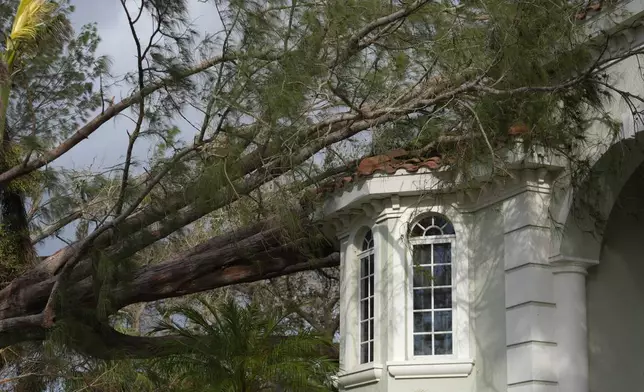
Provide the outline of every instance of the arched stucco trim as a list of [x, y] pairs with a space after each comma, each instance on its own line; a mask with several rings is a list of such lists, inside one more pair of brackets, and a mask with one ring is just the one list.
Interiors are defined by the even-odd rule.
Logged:
[[644, 132], [639, 132], [635, 137], [617, 142], [607, 149], [591, 168], [581, 183], [574, 190], [571, 184], [554, 192], [550, 210], [553, 221], [553, 231], [551, 251], [551, 260], [564, 259], [591, 260], [599, 260], [605, 228], [612, 210], [623, 187], [634, 172], [644, 161]]
[[408, 241], [409, 235], [409, 231], [415, 223], [430, 215], [435, 214], [441, 215], [447, 219], [454, 227], [456, 237], [462, 242], [465, 232], [463, 225], [464, 225], [461, 212], [457, 209], [448, 205], [425, 205], [430, 203], [429, 202], [418, 205], [410, 206], [405, 209], [400, 218], [400, 220], [403, 224], [401, 226], [401, 237]]

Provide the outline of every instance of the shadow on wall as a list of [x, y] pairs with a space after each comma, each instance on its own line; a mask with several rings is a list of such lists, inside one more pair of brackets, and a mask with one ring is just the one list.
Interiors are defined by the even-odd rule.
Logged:
[[475, 391], [500, 392], [506, 390], [506, 333], [505, 310], [505, 282], [503, 242], [503, 219], [500, 206], [482, 210], [471, 215], [469, 225], [469, 240], [471, 244], [469, 257], [470, 261], [470, 280], [474, 287], [470, 287], [471, 295], [471, 311], [473, 336], [471, 336], [473, 352], [476, 358], [475, 373]]
[[604, 233], [599, 265], [590, 269], [587, 281], [590, 382], [590, 392], [621, 391], [644, 391], [644, 299], [644, 165], [641, 165], [630, 178], [622, 190], [611, 212]]

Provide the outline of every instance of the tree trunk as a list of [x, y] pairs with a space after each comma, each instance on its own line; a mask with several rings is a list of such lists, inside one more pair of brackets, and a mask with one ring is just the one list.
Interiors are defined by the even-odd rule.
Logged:
[[[286, 237], [281, 226], [268, 227], [276, 222], [268, 219], [261, 227], [245, 232], [256, 233], [244, 238], [238, 238], [239, 232], [216, 237], [198, 246], [180, 253], [165, 261], [140, 268], [133, 273], [128, 281], [123, 281], [110, 288], [111, 313], [130, 304], [186, 295], [229, 285], [266, 279], [301, 271], [331, 267], [339, 265], [339, 256], [335, 245], [317, 238], [303, 237], [294, 240]], [[38, 316], [33, 316], [28, 320], [23, 320], [25, 315], [38, 315], [44, 308], [57, 277], [40, 274], [27, 275], [16, 280], [0, 292], [0, 347], [24, 340], [45, 339], [46, 331], [38, 323]], [[97, 305], [90, 272], [76, 275], [73, 286], [65, 288], [61, 296], [63, 308], [74, 309], [85, 307], [92, 309]]]

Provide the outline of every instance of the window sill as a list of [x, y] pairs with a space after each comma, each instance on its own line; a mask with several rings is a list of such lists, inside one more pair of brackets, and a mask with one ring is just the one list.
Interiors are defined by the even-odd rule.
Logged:
[[354, 368], [354, 370], [350, 372], [345, 372], [338, 375], [338, 385], [343, 387], [346, 389], [354, 388], [359, 386], [376, 383], [381, 379], [383, 366], [380, 364], [367, 364]]
[[447, 359], [443, 360], [416, 360], [389, 362], [386, 363], [389, 374], [396, 379], [413, 379], [436, 378], [450, 378], [467, 377], [472, 371], [474, 365], [474, 361], [470, 359]]

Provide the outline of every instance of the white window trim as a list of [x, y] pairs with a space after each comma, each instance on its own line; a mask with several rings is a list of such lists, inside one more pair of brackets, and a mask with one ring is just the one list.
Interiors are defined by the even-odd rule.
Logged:
[[[455, 264], [456, 248], [456, 237], [453, 235], [437, 235], [428, 237], [413, 237], [409, 239], [409, 248], [407, 252], [407, 300], [407, 327], [406, 331], [407, 343], [407, 358], [414, 360], [431, 361], [439, 361], [442, 359], [450, 360], [458, 357], [458, 353], [462, 351], [459, 344], [459, 332], [458, 327], [461, 315], [458, 313], [458, 309], [456, 297], [459, 293], [457, 289], [458, 283], [458, 272]], [[414, 355], [414, 287], [413, 283], [414, 269], [414, 246], [418, 245], [441, 244], [445, 244], [449, 242], [452, 253], [451, 256], [452, 280], [451, 284], [452, 288], [452, 354], [440, 355]]]
[[[360, 365], [365, 365], [374, 363], [376, 358], [375, 354], [378, 341], [378, 336], [376, 333], [377, 318], [376, 297], [376, 281], [377, 269], [375, 251], [375, 246], [376, 244], [372, 228], [371, 230], [373, 246], [366, 250], [360, 250], [355, 259], [357, 264], [357, 287], [358, 311], [356, 319], [357, 320], [358, 336], [358, 357], [357, 363]], [[366, 343], [373, 342], [374, 351], [369, 351], [370, 356], [372, 359], [366, 362], [362, 362], [362, 331], [361, 324], [363, 320], [361, 318], [361, 303], [362, 299], [360, 294], [362, 277], [361, 270], [362, 259], [373, 255], [374, 265], [372, 273], [373, 273], [374, 284], [373, 291], [371, 298], [374, 310], [372, 316], [374, 326], [373, 329], [373, 339], [367, 339]]]
[[[419, 237], [413, 237], [409, 239], [410, 246], [407, 255], [407, 266], [408, 270], [407, 273], [408, 279], [407, 283], [408, 309], [406, 314], [408, 327], [406, 331], [407, 339], [407, 346], [408, 358], [415, 360], [421, 360], [440, 361], [442, 358], [448, 360], [459, 357], [456, 353], [458, 349], [457, 344], [457, 327], [458, 319], [457, 308], [455, 299], [457, 294], [455, 276], [456, 268], [454, 264], [456, 241], [455, 235], [435, 235], [437, 236]], [[451, 250], [451, 258], [452, 280], [451, 284], [452, 290], [452, 332], [452, 354], [442, 355], [414, 355], [413, 338], [414, 338], [413, 325], [413, 315], [414, 311], [413, 306], [413, 250], [415, 245], [444, 244], [449, 242]]]
[[[381, 265], [380, 260], [382, 249], [378, 247], [387, 239], [382, 238], [376, 225], [371, 222], [364, 221], [356, 224], [357, 229], [350, 234], [345, 259], [347, 275], [343, 279], [350, 290], [346, 293], [348, 297], [347, 305], [356, 311], [345, 313], [344, 317], [346, 328], [344, 334], [353, 334], [352, 344], [345, 343], [344, 351], [346, 356], [345, 360], [347, 367], [339, 372], [337, 382], [339, 386], [348, 389], [379, 382], [383, 374], [384, 367], [380, 358], [381, 330], [380, 293]], [[361, 356], [360, 327], [360, 266], [361, 258], [370, 253], [374, 254], [374, 339], [373, 362], [360, 363]], [[363, 229], [371, 230], [374, 244], [371, 250], [361, 250], [362, 239], [366, 233]]]
[[[470, 306], [469, 291], [469, 270], [468, 262], [465, 252], [465, 240], [462, 235], [454, 216], [448, 213], [432, 210], [445, 216], [454, 226], [456, 237], [452, 235], [444, 235], [428, 237], [409, 237], [405, 235], [409, 244], [405, 256], [404, 264], [406, 271], [406, 326], [405, 331], [406, 361], [389, 361], [385, 364], [390, 375], [397, 379], [409, 379], [467, 377], [471, 373], [474, 363], [470, 353], [470, 327], [469, 310]], [[443, 241], [448, 238], [452, 244], [452, 284], [453, 318], [452, 322], [453, 340], [453, 351], [451, 355], [435, 355], [415, 356], [413, 349], [413, 246], [417, 244], [423, 244]], [[407, 219], [405, 223], [412, 223], [412, 219]]]

